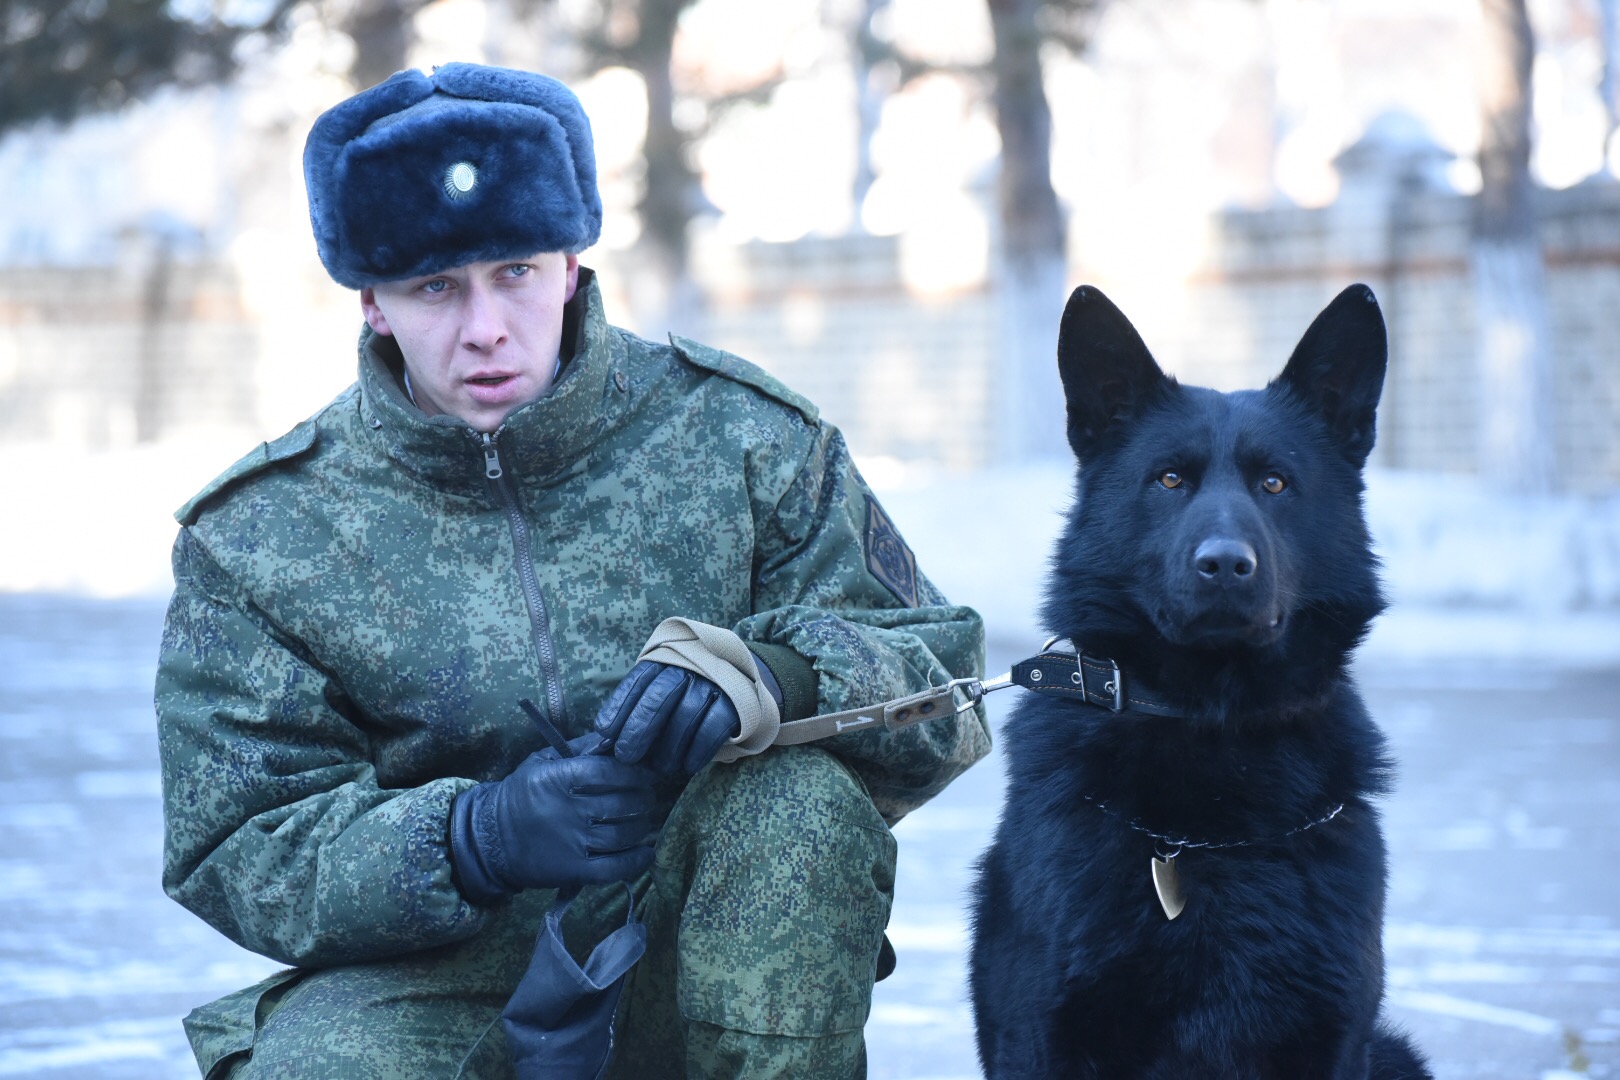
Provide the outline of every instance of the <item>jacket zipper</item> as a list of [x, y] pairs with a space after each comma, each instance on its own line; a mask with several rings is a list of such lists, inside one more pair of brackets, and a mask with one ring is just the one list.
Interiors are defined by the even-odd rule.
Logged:
[[545, 604], [534, 566], [529, 529], [520, 509], [516, 495], [504, 473], [497, 449], [498, 430], [494, 434], [482, 433], [480, 442], [484, 457], [486, 478], [501, 500], [513, 538], [519, 579], [530, 617], [533, 640], [544, 683], [545, 695], [552, 723], [561, 728], [565, 727], [565, 701]]

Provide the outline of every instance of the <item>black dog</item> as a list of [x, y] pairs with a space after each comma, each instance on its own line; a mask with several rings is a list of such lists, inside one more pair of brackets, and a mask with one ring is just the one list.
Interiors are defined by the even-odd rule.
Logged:
[[1349, 655], [1383, 605], [1362, 510], [1362, 469], [1371, 449], [1387, 354], [1383, 319], [1371, 290], [1358, 284], [1342, 292], [1312, 323], [1280, 376], [1263, 390], [1228, 393], [1181, 385], [1162, 373], [1127, 318], [1095, 288], [1077, 288], [1064, 311], [1058, 350], [1070, 443], [1080, 464], [1076, 499], [1053, 561], [1043, 620], [1084, 655], [1052, 653], [1019, 666], [1027, 694], [1006, 726], [1007, 804], [975, 885], [970, 979], [981, 1061], [987, 1076], [1167, 1080], [1394, 1080], [1429, 1076], [1416, 1050], [1380, 1023], [1386, 854], [1372, 797], [1385, 792], [1390, 771], [1383, 740], [1346, 672]]

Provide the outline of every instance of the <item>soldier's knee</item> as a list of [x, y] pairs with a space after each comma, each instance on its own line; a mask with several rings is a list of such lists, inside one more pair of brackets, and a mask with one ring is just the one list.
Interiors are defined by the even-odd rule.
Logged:
[[[729, 764], [715, 764], [698, 775], [676, 809], [672, 841], [690, 845], [694, 856], [711, 857], [718, 852], [729, 858], [767, 859], [790, 848], [803, 848], [821, 865], [869, 866], [875, 887], [884, 894], [892, 894], [896, 843], [857, 776], [833, 754], [814, 746], [781, 747]], [[837, 875], [807, 873], [795, 881], [804, 896], [842, 884]]]
[[687, 792], [660, 847], [661, 876], [681, 893], [677, 998], [687, 1019], [728, 1029], [774, 1035], [817, 1036], [857, 1030], [864, 1024], [894, 884], [895, 843], [860, 782], [838, 759], [816, 747], [778, 747], [760, 756], [707, 769]]

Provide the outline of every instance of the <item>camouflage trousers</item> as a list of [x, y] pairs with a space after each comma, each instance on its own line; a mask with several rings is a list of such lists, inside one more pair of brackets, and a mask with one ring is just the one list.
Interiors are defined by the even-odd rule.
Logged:
[[[619, 1007], [610, 1077], [864, 1077], [864, 1027], [893, 888], [896, 845], [858, 779], [825, 750], [784, 746], [698, 774], [678, 799], [659, 837], [653, 869], [632, 885], [587, 891], [572, 905], [564, 926], [567, 945], [579, 958], [623, 920], [632, 895], [649, 932], [648, 952], [630, 973]], [[378, 963], [284, 973], [197, 1010], [185, 1019], [187, 1032], [207, 1080], [501, 1078], [513, 1077], [499, 1015], [526, 965], [552, 893], [534, 892], [515, 897], [484, 932], [464, 942]]]

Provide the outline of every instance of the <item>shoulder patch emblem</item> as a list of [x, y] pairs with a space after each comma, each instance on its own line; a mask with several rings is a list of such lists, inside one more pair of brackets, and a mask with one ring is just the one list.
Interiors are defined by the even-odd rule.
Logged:
[[865, 550], [867, 566], [871, 574], [908, 608], [919, 607], [916, 563], [914, 555], [876, 499], [870, 494], [866, 494], [867, 518], [865, 537]]

